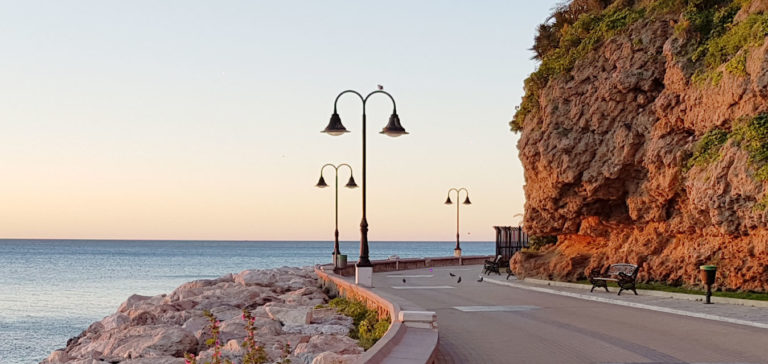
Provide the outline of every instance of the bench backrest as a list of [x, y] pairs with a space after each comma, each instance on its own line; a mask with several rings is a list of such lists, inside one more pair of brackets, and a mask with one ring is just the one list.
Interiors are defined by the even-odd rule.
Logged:
[[633, 277], [637, 274], [638, 266], [633, 264], [619, 263], [621, 264], [612, 264], [609, 269], [608, 274], [611, 275], [616, 275], [620, 272]]

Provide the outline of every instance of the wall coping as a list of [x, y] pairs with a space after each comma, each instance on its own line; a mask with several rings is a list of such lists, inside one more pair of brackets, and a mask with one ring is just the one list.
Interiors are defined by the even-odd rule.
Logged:
[[[402, 258], [379, 260], [375, 260], [371, 261], [374, 273], [381, 272], [394, 271], [432, 267], [462, 265], [472, 265], [483, 264], [485, 260], [492, 259], [494, 256], [486, 255], [478, 255], [476, 256], [465, 256], [457, 257], [453, 256], [435, 257], [409, 258]], [[334, 269], [334, 273], [346, 277], [355, 275], [355, 269], [354, 262], [341, 269]]]

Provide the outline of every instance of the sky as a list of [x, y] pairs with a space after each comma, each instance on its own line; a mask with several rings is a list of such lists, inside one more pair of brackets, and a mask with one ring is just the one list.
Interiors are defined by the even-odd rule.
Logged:
[[[536, 25], [544, 21], [557, 1], [121, 1], [113, 0], [0, 1], [0, 206], [0, 238], [295, 240], [333, 239], [334, 190], [314, 188], [323, 163], [351, 163], [358, 185], [361, 181], [361, 102], [349, 94], [339, 100], [339, 114], [350, 133], [336, 137], [320, 133], [328, 123], [337, 93], [351, 88], [365, 94], [380, 85], [394, 96], [401, 124], [411, 134], [394, 139], [380, 134], [393, 108], [384, 95], [373, 95], [367, 105], [367, 210], [370, 240], [449, 241], [456, 239], [456, 208], [442, 204], [450, 187], [467, 187], [473, 204], [460, 207], [462, 241], [493, 241], [495, 225], [518, 225], [524, 204], [524, 178], [516, 147], [519, 136], [509, 131], [508, 123], [523, 94], [523, 79], [537, 67], [530, 51]], [[341, 240], [359, 240], [362, 190], [339, 189], [339, 227]], [[333, 169], [326, 169], [325, 180], [333, 184]], [[348, 170], [340, 170], [340, 184], [347, 182]]]

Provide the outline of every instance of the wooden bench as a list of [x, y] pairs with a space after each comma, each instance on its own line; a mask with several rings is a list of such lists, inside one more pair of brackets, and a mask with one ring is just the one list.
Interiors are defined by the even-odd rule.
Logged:
[[619, 296], [623, 290], [632, 290], [637, 295], [636, 287], [635, 287], [637, 275], [639, 269], [638, 265], [623, 263], [611, 265], [606, 275], [601, 275], [601, 270], [593, 270], [590, 275], [589, 279], [593, 286], [592, 287], [590, 292], [593, 292], [595, 288], [602, 287], [608, 292], [607, 283], [610, 281], [616, 282], [620, 288], [618, 294]]
[[491, 261], [492, 260], [485, 260], [484, 268], [483, 273], [487, 274], [488, 275], [493, 272], [498, 274], [499, 276], [500, 274], [499, 268], [500, 264], [500, 260], [502, 259], [502, 255], [498, 255], [495, 260]]

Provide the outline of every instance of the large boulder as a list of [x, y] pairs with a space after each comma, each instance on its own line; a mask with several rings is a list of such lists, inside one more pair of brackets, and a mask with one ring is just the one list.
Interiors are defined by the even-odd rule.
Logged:
[[137, 306], [144, 301], [149, 300], [153, 296], [146, 296], [135, 294], [133, 294], [124, 302], [118, 307], [118, 312], [126, 312], [131, 309], [133, 309]]
[[272, 319], [279, 321], [284, 325], [306, 325], [311, 323], [312, 317], [312, 309], [305, 307], [295, 307], [295, 308], [276, 306], [267, 306], [266, 311]]
[[119, 312], [106, 317], [100, 321], [103, 326], [103, 330], [110, 330], [118, 328], [127, 325], [131, 322], [131, 318], [129, 316]]
[[145, 358], [169, 356], [174, 357], [181, 357], [186, 353], [196, 353], [198, 345], [198, 340], [192, 333], [179, 327], [166, 325], [158, 325], [154, 326], [143, 326], [129, 327], [123, 330], [117, 329], [109, 331], [95, 338], [86, 344], [77, 347], [68, 354], [76, 358], [86, 358], [96, 353], [101, 353], [97, 357], [126, 359], [146, 357]]
[[316, 335], [310, 338], [309, 342], [305, 343], [301, 343], [297, 345], [294, 351], [294, 355], [300, 356], [308, 354], [316, 355], [323, 352], [330, 351], [339, 354], [361, 354], [364, 350], [358, 345], [357, 341], [347, 336], [339, 335]]
[[310, 335], [326, 334], [345, 335], [349, 333], [350, 329], [348, 326], [342, 325], [334, 325], [312, 324], [307, 325], [286, 325], [282, 328], [283, 332], [288, 333]]
[[70, 359], [70, 358], [66, 351], [60, 349], [52, 352], [42, 363], [43, 364], [56, 364], [67, 363]]
[[154, 357], [150, 358], [143, 358], [124, 360], [126, 361], [120, 361], [120, 364], [185, 364], [186, 362], [185, 358], [169, 357]]
[[324, 352], [318, 355], [312, 360], [311, 364], [351, 364], [356, 363], [360, 360], [360, 355], [341, 355], [333, 352], [327, 351], [329, 352]]
[[277, 281], [279, 276], [272, 270], [246, 270], [241, 272], [234, 277], [234, 281], [244, 286], [256, 285], [260, 286], [269, 287], [273, 285]]

